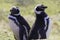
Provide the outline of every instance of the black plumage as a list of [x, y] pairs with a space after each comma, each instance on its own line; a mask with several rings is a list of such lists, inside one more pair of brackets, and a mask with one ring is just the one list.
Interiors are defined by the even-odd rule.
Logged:
[[46, 39], [47, 37], [46, 33], [48, 29], [49, 25], [49, 18], [47, 14], [45, 12], [45, 7], [43, 7], [40, 5], [35, 8], [36, 18], [35, 22], [29, 34], [29, 38], [30, 40], [33, 39]]
[[[9, 16], [9, 20], [13, 20], [11, 21], [14, 22], [14, 24], [10, 24], [12, 23], [9, 24], [13, 25], [10, 27], [14, 27], [13, 26], [15, 24], [18, 26], [15, 26], [19, 28], [15, 30], [13, 30], [15, 27], [13, 28], [12, 29], [13, 32], [16, 39], [19, 40], [24, 40], [23, 36], [24, 37], [25, 35], [25, 40], [27, 40], [28, 35], [30, 28], [30, 27], [26, 20], [19, 14], [19, 10], [18, 9], [16, 10], [15, 8], [11, 10], [10, 9], [11, 13]], [[18, 33], [14, 33], [17, 32], [18, 31]], [[16, 37], [18, 36], [18, 38]], [[17, 30], [17, 31], [16, 32], [16, 30]], [[20, 35], [18, 35], [18, 34], [19, 34]]]

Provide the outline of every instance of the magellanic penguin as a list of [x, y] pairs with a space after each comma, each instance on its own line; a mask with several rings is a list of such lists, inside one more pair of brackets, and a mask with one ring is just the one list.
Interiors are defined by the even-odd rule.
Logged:
[[10, 14], [8, 18], [9, 18], [9, 22], [11, 29], [13, 32], [14, 36], [16, 40], [27, 40], [27, 38], [30, 28], [29, 24], [27, 22], [19, 13], [20, 12], [18, 7], [14, 6], [10, 9], [11, 14], [10, 12]]
[[30, 29], [29, 38], [31, 40], [32, 39], [36, 40], [34, 39], [47, 39], [48, 36], [50, 32], [51, 28], [50, 23], [50, 19], [46, 13], [45, 12], [45, 8], [46, 10], [47, 6], [45, 6], [42, 4], [38, 4], [34, 9], [34, 11], [36, 15], [36, 19], [34, 24], [31, 30]]

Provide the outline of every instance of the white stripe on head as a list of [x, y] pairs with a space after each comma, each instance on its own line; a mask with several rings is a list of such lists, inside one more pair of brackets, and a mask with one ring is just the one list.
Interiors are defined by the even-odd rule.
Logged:
[[37, 7], [42, 5], [43, 4], [40, 4], [36, 5], [36, 7], [34, 9], [38, 8]]
[[14, 8], [16, 9], [16, 6], [12, 6], [10, 9], [11, 11], [13, 7]]
[[19, 7], [13, 6], [9, 9], [12, 10], [14, 7], [16, 10], [19, 9]]

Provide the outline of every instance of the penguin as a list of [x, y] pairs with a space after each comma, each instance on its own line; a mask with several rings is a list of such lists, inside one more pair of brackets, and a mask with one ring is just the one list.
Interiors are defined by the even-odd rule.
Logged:
[[[50, 19], [47, 14], [46, 12], [45, 14], [45, 8], [46, 10], [47, 6], [45, 6], [42, 4], [38, 4], [34, 9], [34, 11], [36, 15], [36, 19], [34, 25], [33, 24], [32, 28], [29, 33], [29, 38], [30, 40], [35, 39], [33, 40], [37, 39], [35, 40], [39, 39], [37, 40], [43, 39], [47, 39], [48, 36], [51, 29], [50, 24]], [[49, 30], [49, 31], [48, 32], [48, 30]]]
[[12, 31], [16, 40], [27, 40], [28, 35], [30, 28], [30, 27], [27, 21], [19, 14], [20, 12], [19, 8], [15, 6], [14, 6], [10, 9], [10, 13], [8, 17], [9, 20], [9, 24]]

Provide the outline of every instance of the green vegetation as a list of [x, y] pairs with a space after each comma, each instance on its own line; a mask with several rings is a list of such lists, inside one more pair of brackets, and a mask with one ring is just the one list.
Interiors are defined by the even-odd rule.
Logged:
[[12, 6], [14, 6], [14, 5], [19, 7], [20, 8], [20, 12], [23, 17], [27, 20], [31, 27], [33, 24], [33, 23], [35, 20], [34, 8], [37, 4], [41, 4], [40, 3], [45, 5], [49, 7], [46, 9], [46, 13], [49, 15], [52, 20], [53, 24], [52, 26], [52, 30], [50, 35], [48, 39], [49, 40], [60, 40], [60, 0], [0, 0], [0, 40], [14, 40], [14, 37], [12, 32], [9, 26], [8, 21], [8, 16], [10, 12], [9, 11]]

